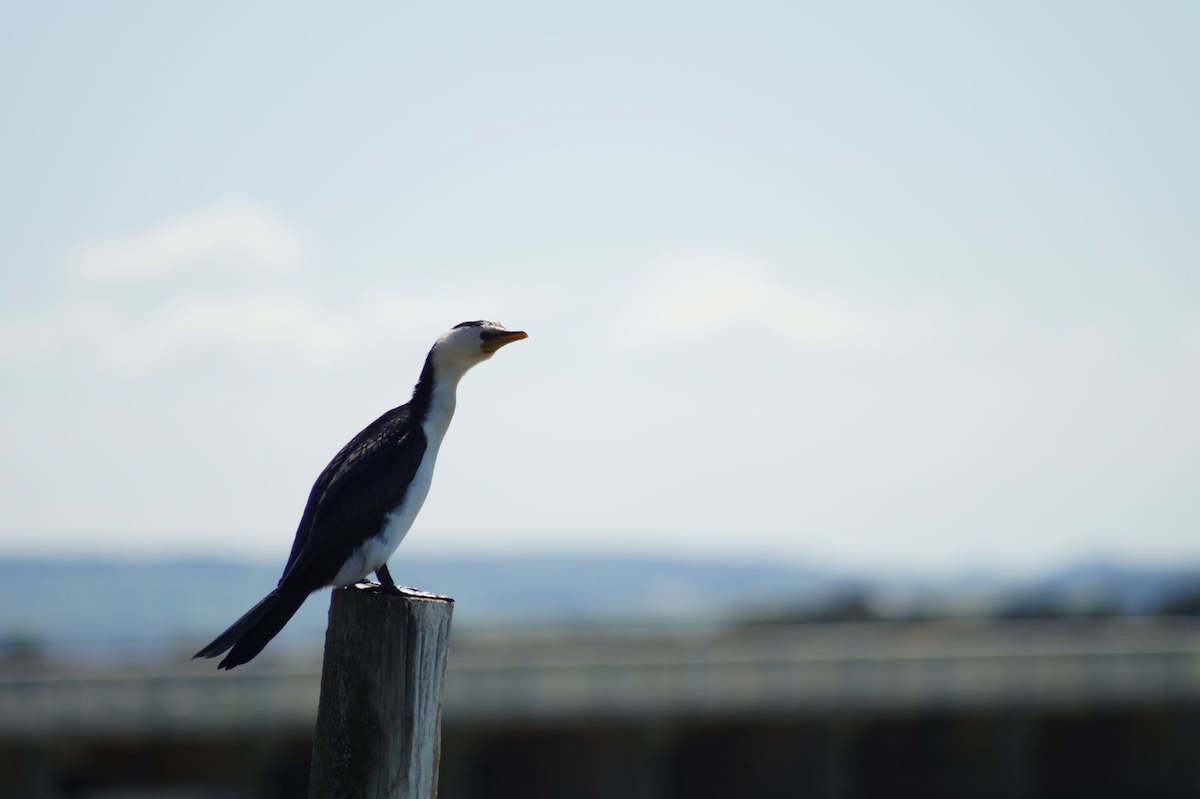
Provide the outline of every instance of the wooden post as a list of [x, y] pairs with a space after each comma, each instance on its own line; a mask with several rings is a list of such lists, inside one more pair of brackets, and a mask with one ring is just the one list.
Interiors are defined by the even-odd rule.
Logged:
[[404, 597], [348, 587], [333, 591], [326, 640], [309, 793], [310, 799], [432, 799], [436, 796], [440, 745], [440, 722], [453, 599], [403, 588]]

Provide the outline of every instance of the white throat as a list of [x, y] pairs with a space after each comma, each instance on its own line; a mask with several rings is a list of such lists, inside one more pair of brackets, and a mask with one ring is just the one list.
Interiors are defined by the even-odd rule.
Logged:
[[432, 450], [435, 455], [440, 446], [455, 412], [457, 387], [463, 372], [446, 375], [437, 373], [427, 414], [422, 425], [427, 439], [427, 449]]
[[453, 416], [456, 404], [457, 387], [464, 374], [475, 365], [491, 356], [480, 351], [477, 342], [464, 347], [448, 340], [449, 334], [440, 339], [432, 354], [434, 382], [429, 409], [424, 425], [429, 447], [434, 448], [439, 446]]

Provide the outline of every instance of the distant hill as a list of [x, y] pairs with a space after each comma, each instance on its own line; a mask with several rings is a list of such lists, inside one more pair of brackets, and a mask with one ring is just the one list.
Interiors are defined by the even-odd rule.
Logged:
[[[973, 577], [969, 580], [875, 582], [848, 578], [834, 572], [781, 565], [650, 559], [549, 557], [501, 559], [396, 559], [392, 573], [402, 583], [456, 597], [455, 628], [459, 630], [513, 626], [703, 624], [746, 621], [863, 620], [870, 618], [1145, 614], [1200, 590], [1200, 568], [1140, 569], [1105, 563], [1084, 563], [1038, 580], [1019, 582]], [[198, 646], [215, 636], [272, 588], [280, 575], [275, 565], [197, 560], [125, 561], [0, 558], [0, 646], [83, 647], [93, 650]], [[313, 642], [324, 636], [327, 594], [312, 597], [279, 637], [282, 642]]]
[[[455, 597], [455, 628], [484, 626], [702, 622], [737, 614], [741, 608], [784, 601], [813, 601], [849, 583], [828, 574], [781, 566], [605, 558], [480, 559], [409, 559], [393, 563], [392, 572], [398, 582]], [[92, 560], [0, 559], [0, 641], [57, 646], [143, 646], [169, 642], [204, 642], [216, 635], [273, 588], [280, 575], [277, 567], [251, 563], [186, 560], [139, 562]], [[309, 600], [280, 636], [280, 640], [318, 638], [324, 634], [328, 594], [317, 594]]]
[[1122, 615], [1143, 615], [1156, 613], [1173, 598], [1200, 588], [1200, 569], [1192, 565], [1169, 568], [1129, 567], [1104, 561], [1086, 561], [1055, 573], [1044, 579], [1008, 587], [1009, 616], [1023, 607], [1043, 608], [1057, 611], [1056, 615], [1088, 615], [1100, 612], [1109, 612]]

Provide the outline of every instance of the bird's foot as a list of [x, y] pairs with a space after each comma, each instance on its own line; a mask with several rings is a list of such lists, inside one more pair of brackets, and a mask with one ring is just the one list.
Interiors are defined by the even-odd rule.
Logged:
[[363, 579], [352, 586], [357, 590], [372, 593], [388, 595], [402, 595], [400, 589], [393, 585], [384, 585], [380, 583]]
[[400, 586], [396, 589], [398, 594], [409, 597], [453, 601], [452, 598], [431, 592], [409, 587]]
[[401, 586], [381, 584], [377, 582], [364, 579], [352, 585], [356, 590], [383, 595], [442, 599], [446, 598], [440, 595], [418, 589]]
[[453, 601], [452, 598], [419, 589], [393, 585], [389, 586], [368, 580], [362, 580], [350, 586], [356, 590], [371, 593], [390, 596], [401, 596], [405, 597]]

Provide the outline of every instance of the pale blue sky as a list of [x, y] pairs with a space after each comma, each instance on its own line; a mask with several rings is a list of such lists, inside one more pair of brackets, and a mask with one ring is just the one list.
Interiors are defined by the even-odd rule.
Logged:
[[1095, 554], [1141, 560], [1200, 559], [1200, 147], [1200, 8], [1193, 3], [613, 4], [587, 9], [552, 3], [318, 6], [216, 3], [193, 7], [148, 2], [8, 6], [0, 30], [0, 265], [0, 441], [0, 551], [285, 554], [310, 483], [342, 442], [385, 409], [406, 400], [425, 351], [444, 327], [487, 317], [532, 334], [468, 376], [427, 506], [402, 551], [433, 553], [563, 551], [825, 561], [858, 569], [1040, 568]]

